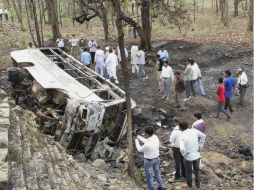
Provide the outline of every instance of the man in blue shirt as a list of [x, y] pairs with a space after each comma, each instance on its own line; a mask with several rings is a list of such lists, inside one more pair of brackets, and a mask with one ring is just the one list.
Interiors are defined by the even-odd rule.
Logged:
[[89, 52], [88, 53], [87, 48], [84, 48], [83, 53], [81, 55], [81, 62], [86, 66], [89, 68], [90, 68], [91, 60], [91, 56]]
[[229, 70], [225, 70], [224, 74], [225, 78], [224, 80], [225, 94], [225, 109], [226, 111], [228, 107], [230, 109], [228, 110], [232, 113], [233, 111], [231, 103], [231, 100], [233, 93], [235, 85], [235, 81], [233, 77], [231, 76], [231, 72]]

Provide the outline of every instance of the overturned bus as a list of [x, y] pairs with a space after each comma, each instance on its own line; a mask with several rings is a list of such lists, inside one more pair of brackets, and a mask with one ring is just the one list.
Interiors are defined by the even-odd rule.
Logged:
[[74, 154], [79, 151], [83, 152], [87, 158], [109, 158], [112, 156], [113, 146], [118, 144], [126, 132], [126, 125], [127, 117], [125, 105], [125, 93], [120, 88], [85, 66], [79, 61], [58, 48], [40, 48], [38, 49], [28, 49], [11, 52], [11, 57], [13, 61], [13, 67], [8, 69], [9, 79], [12, 83], [12, 93], [15, 98], [16, 103], [35, 112], [38, 117], [37, 123], [40, 125], [42, 131], [47, 134], [53, 135], [68, 152]]

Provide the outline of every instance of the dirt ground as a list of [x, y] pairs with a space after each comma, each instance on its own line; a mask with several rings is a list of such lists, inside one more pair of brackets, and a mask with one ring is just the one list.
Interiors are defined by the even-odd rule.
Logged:
[[[253, 141], [253, 73], [253, 66], [252, 47], [238, 47], [217, 43], [200, 44], [183, 41], [169, 41], [165, 47], [168, 49], [171, 55], [170, 62], [173, 70], [179, 70], [182, 74], [184, 70], [183, 60], [190, 57], [194, 58], [201, 68], [202, 78], [207, 96], [203, 98], [200, 94], [186, 103], [187, 111], [181, 112], [174, 108], [174, 101], [173, 86], [171, 90], [172, 94], [170, 100], [161, 100], [161, 94], [157, 91], [158, 87], [155, 68], [153, 62], [146, 66], [145, 70], [149, 78], [145, 80], [141, 78], [132, 77], [131, 84], [131, 93], [133, 98], [142, 109], [142, 114], [136, 122], [134, 117], [134, 127], [142, 128], [148, 125], [156, 126], [156, 122], [161, 121], [160, 115], [158, 108], [165, 110], [168, 114], [169, 120], [165, 123], [168, 127], [164, 128], [157, 127], [157, 134], [158, 134], [163, 146], [167, 146], [172, 125], [172, 116], [179, 116], [189, 122], [190, 126], [194, 121], [192, 118], [192, 114], [197, 111], [201, 112], [207, 124], [207, 137], [202, 157], [209, 162], [214, 164], [214, 169], [217, 176], [223, 180], [218, 186], [213, 181], [212, 183], [205, 171], [202, 171], [202, 188], [207, 189], [251, 189], [253, 177], [252, 170], [252, 162], [248, 160], [253, 160], [253, 149], [252, 145]], [[227, 69], [231, 70], [234, 77], [237, 77], [236, 72], [239, 67], [243, 67], [246, 71], [249, 80], [250, 86], [247, 90], [246, 101], [246, 106], [242, 107], [237, 106], [238, 96], [233, 96], [233, 105], [234, 111], [231, 116], [233, 118], [227, 122], [222, 114], [219, 120], [212, 117], [216, 116], [216, 101], [215, 90], [218, 77]], [[167, 152], [162, 157], [162, 176], [166, 182], [169, 178], [169, 173], [174, 173], [173, 160]], [[251, 153], [248, 156], [240, 153], [242, 149], [247, 150]], [[179, 184], [169, 184], [165, 183], [173, 189], [179, 186]], [[243, 166], [247, 160], [248, 165], [249, 169], [248, 172]], [[205, 163], [206, 167], [210, 164]]]
[[[183, 60], [190, 57], [194, 58], [200, 67], [207, 96], [203, 97], [199, 95], [186, 103], [187, 111], [181, 112], [174, 108], [174, 101], [173, 88], [171, 97], [169, 101], [161, 100], [161, 94], [157, 91], [158, 85], [156, 75], [155, 64], [152, 62], [145, 66], [145, 70], [149, 78], [145, 80], [141, 78], [132, 77], [131, 82], [131, 93], [132, 97], [142, 109], [142, 114], [134, 118], [134, 127], [143, 128], [148, 125], [156, 126], [158, 122], [162, 122], [167, 127], [156, 127], [156, 129], [165, 151], [162, 151], [161, 162], [163, 179], [167, 187], [171, 189], [181, 189], [181, 183], [170, 184], [166, 181], [170, 178], [170, 173], [174, 172], [173, 160], [167, 149], [168, 142], [172, 126], [172, 120], [173, 116], [179, 116], [185, 119], [191, 124], [193, 123], [192, 114], [197, 111], [201, 112], [207, 124], [207, 138], [202, 155], [204, 161], [204, 165], [207, 170], [202, 170], [201, 182], [202, 189], [251, 189], [253, 182], [253, 113], [253, 50], [251, 45], [238, 46], [228, 45], [226, 43], [212, 42], [198, 43], [192, 42], [196, 39], [190, 41], [171, 40], [165, 45], [171, 55], [170, 62], [173, 70], [178, 70], [182, 73], [184, 69]], [[233, 106], [234, 110], [231, 121], [226, 121], [222, 114], [220, 119], [214, 119], [213, 117], [216, 113], [215, 90], [217, 79], [225, 69], [230, 69], [236, 78], [235, 72], [239, 67], [243, 67], [246, 71], [250, 84], [247, 90], [246, 101], [246, 106], [242, 108], [236, 105], [239, 96], [233, 96]], [[20, 31], [16, 27], [6, 26], [10, 29], [5, 28], [0, 34], [3, 43], [0, 44], [0, 67], [4, 69], [10, 65], [10, 61], [9, 52], [26, 46], [29, 33], [20, 35]], [[142, 154], [136, 154], [136, 164], [142, 165]], [[123, 89], [122, 76], [121, 71], [119, 71], [120, 85]], [[9, 30], [13, 30], [13, 34], [9, 34]], [[166, 113], [162, 113], [164, 109]]]

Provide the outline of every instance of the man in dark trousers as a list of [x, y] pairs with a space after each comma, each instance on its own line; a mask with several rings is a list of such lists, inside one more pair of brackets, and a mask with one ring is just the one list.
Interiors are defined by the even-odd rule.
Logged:
[[181, 112], [185, 110], [184, 103], [184, 94], [185, 88], [184, 81], [181, 77], [180, 72], [175, 72], [176, 81], [175, 84], [175, 99], [176, 103], [175, 107], [179, 108]]
[[180, 122], [179, 124], [179, 128], [182, 132], [182, 133], [179, 139], [179, 144], [181, 153], [185, 160], [186, 175], [188, 187], [192, 188], [192, 169], [194, 170], [195, 178], [195, 182], [196, 188], [200, 188], [200, 152], [203, 148], [204, 140], [205, 142], [206, 135], [194, 128], [190, 129], [187, 122]]
[[235, 85], [235, 81], [233, 77], [231, 76], [231, 72], [229, 70], [225, 70], [224, 74], [225, 78], [224, 80], [225, 94], [225, 109], [226, 111], [228, 107], [231, 114], [233, 111], [231, 103], [231, 100], [233, 93]]

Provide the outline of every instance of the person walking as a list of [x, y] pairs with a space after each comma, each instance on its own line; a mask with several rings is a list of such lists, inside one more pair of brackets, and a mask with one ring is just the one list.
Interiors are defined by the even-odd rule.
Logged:
[[188, 123], [184, 121], [179, 123], [179, 128], [182, 132], [182, 133], [179, 139], [179, 145], [181, 153], [185, 160], [186, 175], [188, 187], [192, 188], [192, 169], [193, 167], [195, 178], [195, 182], [196, 188], [200, 188], [200, 152], [203, 148], [203, 146], [205, 141], [206, 135], [198, 130], [194, 129], [196, 128], [190, 129], [188, 127]]
[[169, 65], [168, 61], [165, 61], [163, 66], [162, 68], [161, 77], [163, 81], [164, 89], [163, 94], [164, 92], [164, 96], [161, 98], [164, 99], [169, 100], [170, 94], [170, 89], [171, 85], [174, 80], [174, 77], [172, 69]]
[[4, 15], [3, 9], [0, 8], [0, 22], [2, 22], [3, 18], [3, 13]]
[[220, 112], [224, 113], [224, 114], [227, 118], [228, 121], [230, 118], [229, 114], [223, 109], [225, 100], [225, 89], [223, 83], [223, 78], [221, 77], [219, 78], [218, 79], [218, 84], [216, 89], [217, 99], [217, 116], [216, 114], [215, 118], [219, 118]]
[[114, 53], [112, 48], [110, 48], [109, 51], [109, 53], [106, 60], [105, 65], [107, 65], [109, 70], [109, 78], [114, 80], [115, 84], [119, 84], [116, 73], [116, 69], [118, 62], [116, 54]]
[[192, 126], [192, 128], [194, 128], [205, 134], [206, 128], [206, 124], [202, 118], [202, 114], [199, 112], [197, 112], [193, 114], [193, 118], [195, 121]]
[[86, 67], [90, 68], [91, 60], [91, 56], [89, 52], [88, 52], [86, 47], [85, 49], [84, 47], [83, 52], [81, 55], [81, 61]]
[[95, 55], [97, 48], [97, 43], [92, 37], [89, 41], [88, 46], [90, 48], [90, 52], [92, 60], [92, 63], [94, 63]]
[[63, 38], [60, 38], [56, 40], [57, 46], [59, 48], [64, 51], [64, 42]]
[[102, 77], [104, 74], [104, 60], [105, 56], [104, 52], [100, 47], [99, 45], [97, 51], [96, 49], [95, 58], [95, 69], [96, 73], [100, 74]]
[[238, 76], [239, 75], [238, 77], [237, 84], [239, 91], [239, 103], [237, 103], [241, 106], [244, 106], [244, 98], [246, 94], [246, 92], [248, 85], [248, 79], [246, 74], [242, 68], [239, 68], [237, 72]]
[[184, 81], [181, 77], [181, 76], [180, 72], [175, 72], [176, 81], [175, 84], [175, 103], [176, 103], [175, 107], [178, 108], [179, 108], [180, 111], [184, 111], [185, 110], [184, 103], [184, 94], [185, 88]]
[[162, 60], [161, 60], [159, 55], [157, 53], [156, 55], [156, 59], [157, 57], [156, 64], [157, 75], [159, 87], [158, 90], [159, 92], [163, 92], [163, 82], [160, 76], [161, 76], [162, 68], [165, 61], [167, 61], [167, 60], [166, 58]]
[[233, 77], [231, 76], [231, 72], [229, 70], [225, 70], [224, 74], [225, 78], [224, 80], [225, 94], [225, 100], [226, 102], [224, 107], [226, 111], [228, 107], [231, 114], [233, 111], [232, 105], [231, 104], [231, 100], [233, 93], [235, 85], [235, 81]]
[[185, 97], [184, 101], [189, 101], [191, 98], [191, 82], [193, 74], [193, 70], [189, 61], [185, 61], [186, 67], [185, 71], [184, 72], [185, 89], [186, 95], [186, 99]]
[[137, 54], [138, 58], [138, 66], [140, 75], [142, 75], [143, 79], [148, 79], [148, 78], [144, 70], [145, 58], [145, 53], [142, 49], [141, 47], [138, 47], [139, 50]]
[[182, 154], [181, 156], [180, 148], [179, 139], [182, 133], [179, 128], [180, 118], [176, 117], [174, 117], [173, 120], [174, 121], [176, 125], [173, 130], [170, 136], [169, 143], [170, 141], [170, 146], [172, 147], [173, 155], [175, 163], [175, 169], [176, 171], [174, 177], [169, 181], [174, 182], [175, 180], [179, 180], [182, 178], [180, 177], [186, 178], [186, 172], [183, 160], [184, 160]]
[[[155, 177], [156, 181], [158, 185], [158, 190], [163, 190], [163, 183], [161, 177], [160, 167], [159, 148], [159, 141], [158, 137], [154, 134], [154, 129], [151, 127], [146, 127], [144, 131], [145, 137], [145, 138], [142, 137], [138, 135], [135, 135], [135, 144], [138, 151], [139, 152], [143, 152], [144, 154], [144, 165], [148, 190], [155, 190], [153, 177]], [[141, 146], [139, 142], [140, 141], [144, 144]]]
[[75, 58], [77, 56], [78, 52], [78, 45], [77, 47], [78, 43], [78, 39], [77, 39], [75, 34], [74, 33], [69, 41], [71, 45], [71, 49], [70, 54], [74, 56]]
[[137, 63], [138, 65], [138, 55], [137, 57], [138, 53], [138, 46], [136, 46], [133, 42], [131, 49], [131, 60], [132, 70], [132, 74], [136, 73], [138, 76], [139, 72], [139, 69]]
[[[121, 54], [119, 46], [117, 46], [117, 53], [118, 61], [120, 64], [121, 60]], [[124, 49], [126, 60], [128, 59], [128, 51], [125, 47]]]
[[206, 95], [204, 90], [204, 86], [203, 88], [201, 77], [202, 79], [200, 68], [199, 68], [197, 63], [193, 60], [195, 59], [190, 58], [188, 59], [191, 64], [193, 71], [193, 79], [192, 86], [190, 87], [194, 88], [191, 90], [195, 92], [195, 94], [196, 94], [194, 86], [195, 84], [195, 82], [197, 82], [202, 96], [205, 96]]

